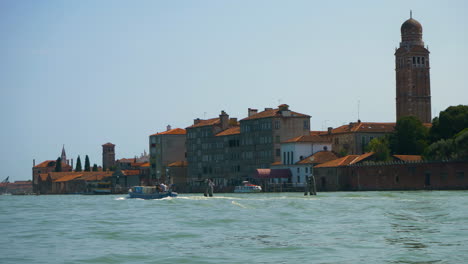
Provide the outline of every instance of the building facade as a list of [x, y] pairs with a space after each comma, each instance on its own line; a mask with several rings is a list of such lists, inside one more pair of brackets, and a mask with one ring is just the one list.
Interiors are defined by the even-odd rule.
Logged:
[[411, 17], [403, 23], [401, 27], [401, 39], [400, 46], [395, 53], [396, 89], [396, 110], [397, 120], [405, 116], [414, 116], [424, 123], [431, 123], [431, 104], [429, 51], [424, 45], [422, 38], [422, 27], [420, 23]]
[[267, 108], [261, 112], [249, 108], [247, 117], [237, 122], [236, 118], [231, 118], [222, 110], [220, 117], [204, 120], [196, 119], [193, 125], [187, 128], [187, 143], [188, 177], [192, 184], [202, 183], [204, 179], [211, 178], [218, 187], [223, 187], [239, 185], [243, 180], [252, 180], [257, 168], [269, 168], [272, 163], [281, 160], [281, 152], [280, 145], [281, 141], [300, 136], [309, 135], [310, 131], [310, 116], [290, 111], [289, 106], [284, 104], [275, 109]]
[[149, 136], [150, 162], [150, 182], [162, 181], [166, 181], [167, 165], [177, 161], [186, 161], [186, 130], [179, 128], [172, 129], [169, 125], [166, 131], [154, 134]]

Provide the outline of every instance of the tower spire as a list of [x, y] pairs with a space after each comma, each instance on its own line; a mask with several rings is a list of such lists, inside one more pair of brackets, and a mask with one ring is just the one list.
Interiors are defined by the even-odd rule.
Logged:
[[410, 19], [412, 19], [412, 10], [410, 10]]

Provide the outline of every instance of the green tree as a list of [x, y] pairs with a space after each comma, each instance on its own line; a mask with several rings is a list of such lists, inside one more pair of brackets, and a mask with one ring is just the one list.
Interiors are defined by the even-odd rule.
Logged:
[[57, 172], [61, 172], [62, 170], [62, 162], [60, 157], [56, 160], [55, 169], [54, 171]]
[[82, 168], [80, 156], [78, 156], [75, 170], [77, 172], [81, 172], [82, 170]]
[[454, 141], [455, 149], [454, 158], [459, 159], [464, 159], [464, 160], [468, 159], [468, 128], [466, 128], [460, 132], [455, 136]]
[[393, 154], [420, 155], [422, 154], [427, 146], [428, 129], [417, 118], [413, 116], [407, 116], [399, 119], [396, 124], [394, 133], [391, 134], [390, 139], [390, 149]]
[[90, 163], [88, 155], [86, 155], [85, 160], [84, 171], [90, 171]]
[[442, 139], [438, 141], [431, 144], [425, 151], [424, 155], [425, 159], [432, 160], [447, 160], [452, 159], [455, 149], [454, 141], [451, 139]]
[[450, 106], [445, 110], [440, 112], [439, 117], [435, 117], [432, 122], [432, 126], [430, 130], [430, 138], [431, 142], [435, 142], [441, 139], [449, 139], [454, 137], [458, 133], [464, 129], [468, 127], [468, 105], [459, 105], [457, 106]]
[[378, 138], [375, 138], [370, 141], [367, 147], [368, 151], [371, 151], [375, 153], [374, 155], [377, 161], [388, 161], [390, 158], [390, 152], [389, 141], [387, 137], [382, 137]]
[[98, 171], [98, 167], [97, 164], [94, 164], [92, 170], [93, 171]]

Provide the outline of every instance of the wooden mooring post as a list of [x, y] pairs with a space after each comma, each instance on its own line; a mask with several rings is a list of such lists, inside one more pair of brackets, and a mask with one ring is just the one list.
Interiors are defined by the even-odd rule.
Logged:
[[304, 195], [306, 196], [309, 195], [317, 195], [316, 191], [316, 187], [315, 178], [312, 174], [311, 176], [306, 176], [306, 182]]

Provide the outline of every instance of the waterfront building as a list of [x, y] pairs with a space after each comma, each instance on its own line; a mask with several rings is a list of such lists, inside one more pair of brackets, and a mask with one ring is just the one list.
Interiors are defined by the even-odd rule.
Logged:
[[427, 47], [424, 47], [424, 43], [422, 39], [422, 25], [410, 15], [410, 19], [406, 20], [401, 27], [401, 39], [400, 46], [395, 53], [396, 89], [396, 114], [397, 120], [405, 116], [415, 116], [423, 123], [431, 123], [431, 104], [429, 51]]
[[266, 107], [261, 113], [256, 109], [248, 108], [248, 116], [239, 122], [234, 118], [230, 118], [223, 110], [219, 117], [205, 120], [195, 119], [193, 125], [187, 128], [187, 143], [188, 175], [190, 183], [196, 186], [201, 184], [204, 179], [211, 178], [219, 188], [237, 186], [244, 180], [252, 180], [259, 168], [270, 168], [271, 163], [281, 160], [281, 152], [280, 145], [281, 141], [295, 137], [309, 135], [310, 131], [310, 116], [291, 111], [288, 105], [284, 104], [275, 109]]
[[57, 172], [41, 173], [37, 180], [38, 183], [34, 192], [37, 194], [66, 194], [89, 193], [93, 191], [93, 187], [99, 182], [107, 182], [110, 178], [112, 176], [112, 172], [105, 172], [101, 171], [97, 172], [88, 172], [84, 171], [80, 172], [71, 172]]
[[177, 161], [167, 165], [168, 169], [168, 177], [167, 184], [171, 185], [175, 185], [174, 186], [173, 190], [179, 192], [186, 192], [190, 191], [189, 188], [187, 174], [188, 162], [186, 161]]
[[[39, 185], [38, 179], [40, 174], [55, 172], [56, 162], [56, 160], [47, 160], [40, 163], [36, 165], [34, 160], [33, 159], [32, 177], [33, 191], [35, 194], [38, 190], [38, 183]], [[69, 160], [67, 160], [65, 150], [63, 145], [62, 151], [60, 156], [62, 161], [61, 168], [62, 172], [71, 172], [73, 164], [73, 159], [71, 165]]]
[[396, 123], [361, 122], [359, 119], [358, 122], [352, 122], [347, 125], [340, 126], [334, 129], [330, 127], [326, 133], [320, 135], [324, 137], [329, 137], [332, 141], [332, 148], [336, 153], [347, 155], [347, 154], [354, 155], [359, 155], [365, 153], [366, 147], [372, 139], [384, 136], [394, 131]]
[[166, 181], [167, 167], [168, 164], [178, 161], [186, 161], [186, 129], [178, 128], [173, 129], [168, 125], [166, 131], [150, 135], [149, 137], [150, 167], [150, 182], [162, 181], [162, 182]]
[[103, 171], [109, 170], [114, 168], [115, 166], [115, 145], [109, 142], [110, 143], [103, 144], [102, 146], [103, 150], [102, 154], [103, 158], [102, 164], [103, 166]]
[[197, 118], [192, 125], [186, 128], [187, 134], [187, 143], [188, 181], [191, 186], [202, 186], [205, 179], [212, 178], [217, 187], [226, 186], [233, 178], [237, 180], [237, 176], [240, 171], [240, 140], [239, 136], [240, 132], [239, 124], [236, 118], [230, 118], [226, 112], [222, 111], [218, 118], [213, 118], [205, 120]]

